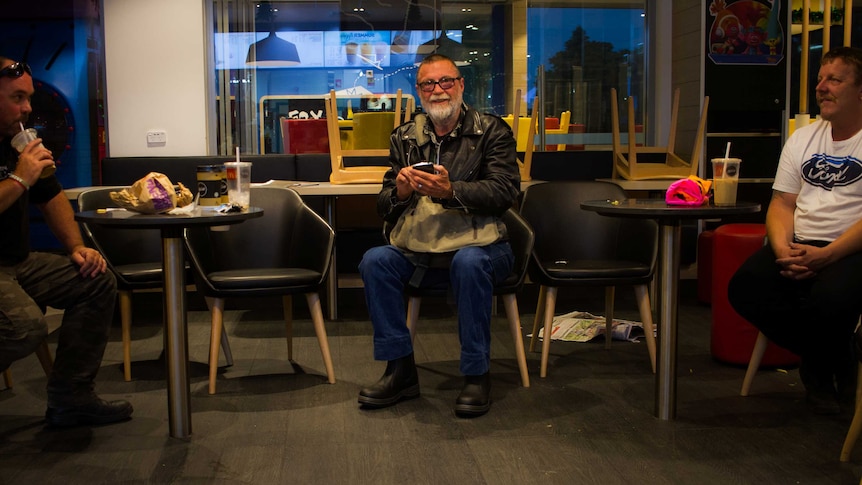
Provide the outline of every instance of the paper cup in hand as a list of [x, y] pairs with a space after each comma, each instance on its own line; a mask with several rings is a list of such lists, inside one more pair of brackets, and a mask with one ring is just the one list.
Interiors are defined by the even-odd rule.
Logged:
[[[13, 137], [11, 141], [13, 148], [20, 153], [23, 151], [30, 142], [38, 138], [36, 130], [32, 128], [29, 128], [20, 132]], [[53, 174], [56, 170], [56, 165], [54, 164], [44, 168], [39, 178], [45, 178]], [[40, 143], [39, 147], [44, 148], [44, 145]]]

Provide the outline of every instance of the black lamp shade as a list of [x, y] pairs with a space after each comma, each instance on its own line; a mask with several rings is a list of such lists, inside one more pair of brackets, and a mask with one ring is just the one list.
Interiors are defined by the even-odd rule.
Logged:
[[277, 67], [294, 66], [300, 64], [300, 60], [296, 46], [292, 43], [286, 40], [279, 38], [273, 31], [267, 37], [255, 43], [250, 46], [247, 55], [246, 64], [253, 65], [259, 67]]
[[431, 54], [438, 53], [446, 56], [453, 60], [458, 67], [471, 65], [468, 49], [464, 45], [449, 38], [446, 34], [444, 29], [438, 38], [426, 42], [417, 48], [415, 62], [417, 65], [426, 57]]

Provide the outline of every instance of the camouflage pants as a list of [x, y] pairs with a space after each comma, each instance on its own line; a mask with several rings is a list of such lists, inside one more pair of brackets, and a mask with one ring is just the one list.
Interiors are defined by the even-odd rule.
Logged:
[[64, 310], [53, 369], [48, 381], [48, 404], [72, 403], [77, 398], [88, 398], [92, 391], [94, 379], [99, 369], [107, 341], [116, 297], [116, 282], [112, 273], [108, 272], [94, 278], [84, 277], [78, 273], [78, 267], [66, 256], [46, 253], [32, 252], [25, 261], [13, 266], [0, 266], [0, 370], [7, 368], [12, 362], [32, 353], [48, 333], [42, 309], [47, 306]]

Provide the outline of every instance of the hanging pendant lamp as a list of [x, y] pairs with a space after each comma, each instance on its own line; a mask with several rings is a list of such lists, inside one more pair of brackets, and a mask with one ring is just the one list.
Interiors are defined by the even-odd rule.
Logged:
[[426, 56], [436, 53], [444, 55], [453, 60], [458, 67], [467, 66], [471, 64], [469, 57], [469, 51], [464, 45], [448, 37], [444, 29], [438, 38], [433, 39], [424, 43], [417, 48], [416, 53], [415, 64], [419, 64]]
[[247, 55], [246, 64], [258, 67], [282, 67], [295, 66], [300, 64], [300, 60], [296, 46], [292, 43], [277, 36], [273, 31], [267, 37], [255, 43], [250, 46]]

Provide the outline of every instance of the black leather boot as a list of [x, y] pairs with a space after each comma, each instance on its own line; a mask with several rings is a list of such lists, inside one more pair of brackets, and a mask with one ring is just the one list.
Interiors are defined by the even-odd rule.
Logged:
[[813, 413], [821, 415], [834, 415], [840, 413], [840, 406], [838, 400], [838, 396], [834, 381], [834, 376], [828, 366], [818, 365], [819, 361], [812, 365], [810, 359], [802, 358], [800, 362], [799, 371], [800, 377], [806, 390], [806, 401], [809, 408]]
[[132, 405], [124, 400], [106, 401], [93, 394], [88, 400], [78, 401], [63, 405], [49, 403], [46, 413], [46, 421], [49, 426], [58, 427], [68, 427], [80, 425], [100, 425], [113, 423], [130, 419], [133, 409]]
[[456, 400], [455, 409], [455, 414], [464, 417], [472, 417], [484, 415], [489, 410], [491, 405], [490, 392], [491, 386], [490, 373], [486, 372], [485, 374], [477, 376], [465, 376], [465, 382], [461, 392]]
[[380, 408], [390, 406], [402, 400], [418, 397], [420, 393], [417, 372], [412, 351], [409, 355], [395, 360], [388, 361], [386, 369], [383, 375], [375, 384], [360, 391], [358, 401], [362, 406], [370, 408]]

